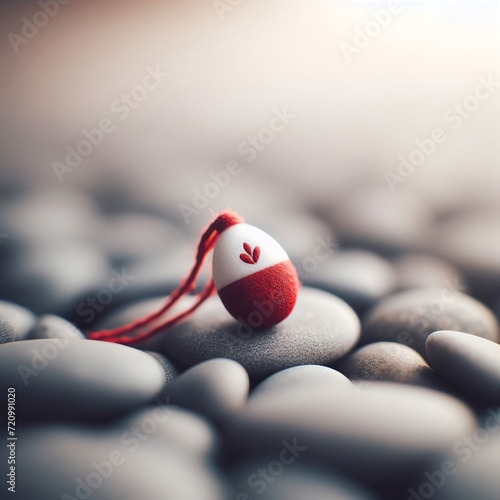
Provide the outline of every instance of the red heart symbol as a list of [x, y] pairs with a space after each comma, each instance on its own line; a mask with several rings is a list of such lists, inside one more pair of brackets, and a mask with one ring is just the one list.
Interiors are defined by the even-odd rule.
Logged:
[[257, 263], [260, 257], [261, 253], [260, 247], [257, 246], [252, 250], [251, 246], [248, 243], [244, 242], [243, 245], [243, 249], [244, 249], [246, 253], [241, 253], [240, 255], [240, 259], [245, 263], [253, 265]]

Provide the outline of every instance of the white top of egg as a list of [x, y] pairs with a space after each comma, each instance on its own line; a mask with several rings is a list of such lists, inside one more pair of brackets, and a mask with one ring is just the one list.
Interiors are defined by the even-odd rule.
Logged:
[[[229, 227], [221, 233], [215, 246], [213, 254], [213, 278], [217, 290], [254, 273], [288, 260], [288, 255], [278, 242], [266, 233], [256, 227], [243, 223]], [[253, 252], [257, 246], [260, 250], [260, 256]]]

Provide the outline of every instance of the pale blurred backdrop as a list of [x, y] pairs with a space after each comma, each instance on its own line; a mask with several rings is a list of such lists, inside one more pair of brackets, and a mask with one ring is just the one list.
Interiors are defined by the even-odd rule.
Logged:
[[[188, 203], [193, 196], [192, 189], [210, 180], [205, 174], [232, 159], [240, 160], [245, 170], [234, 182], [255, 190], [256, 199], [263, 194], [250, 181], [254, 172], [261, 171], [270, 179], [309, 195], [333, 195], [347, 183], [362, 181], [388, 186], [382, 172], [397, 169], [399, 155], [408, 155], [415, 147], [414, 141], [428, 136], [435, 127], [450, 128], [443, 121], [443, 112], [472, 93], [480, 76], [494, 75], [500, 80], [499, 1], [403, 1], [390, 23], [348, 62], [341, 49], [341, 43], [352, 43], [357, 30], [373, 19], [372, 13], [386, 8], [392, 2], [320, 0], [257, 0], [111, 1], [72, 0], [15, 53], [8, 33], [21, 34], [23, 15], [30, 20], [41, 7], [35, 2], [1, 2], [0, 156], [3, 178], [22, 172], [36, 183], [63, 188], [120, 175], [123, 182], [154, 186], [157, 196]], [[500, 91], [479, 107], [398, 190], [422, 192], [440, 204], [453, 203], [457, 197], [481, 195], [482, 200], [496, 199], [500, 177], [499, 159]], [[82, 129], [92, 129], [105, 117], [113, 118], [117, 128], [70, 174], [65, 176], [61, 186], [50, 164], [64, 160], [67, 146], [82, 140]], [[122, 122], [110, 109], [110, 103], [142, 81], [146, 67], [158, 65], [170, 75]], [[285, 108], [296, 117], [250, 164], [238, 152], [238, 144], [268, 124], [274, 108]]]

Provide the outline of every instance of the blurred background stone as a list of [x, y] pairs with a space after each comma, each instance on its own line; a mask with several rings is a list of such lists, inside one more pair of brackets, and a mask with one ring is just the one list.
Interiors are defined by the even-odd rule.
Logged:
[[414, 253], [408, 253], [394, 260], [394, 264], [397, 275], [398, 289], [402, 291], [418, 288], [437, 288], [441, 287], [455, 289], [459, 291], [467, 291], [467, 286], [461, 272], [455, 267], [444, 260], [431, 255]]
[[51, 315], [44, 315], [38, 318], [33, 328], [29, 334], [29, 338], [34, 339], [60, 339], [77, 338], [84, 339], [85, 335], [72, 324], [59, 316]]
[[198, 460], [190, 460], [173, 448], [167, 451], [146, 441], [142, 442], [128, 434], [117, 435], [110, 430], [81, 427], [65, 427], [45, 426], [26, 429], [21, 435], [19, 451], [19, 469], [30, 472], [30, 481], [19, 480], [17, 494], [23, 500], [35, 498], [59, 498], [69, 495], [76, 497], [87, 495], [99, 500], [135, 500], [142, 497], [152, 500], [171, 498], [194, 500], [202, 497], [208, 500], [226, 500], [226, 492], [214, 465]]
[[455, 330], [462, 331], [485, 338], [494, 342], [498, 342], [498, 322], [492, 311], [483, 304], [475, 299], [452, 288], [446, 287], [435, 289], [414, 289], [392, 295], [379, 302], [364, 319], [360, 343], [369, 343], [379, 341], [392, 341], [404, 344], [414, 349], [426, 359], [425, 341], [430, 334], [437, 330]]
[[328, 291], [340, 297], [353, 307], [361, 316], [373, 305], [387, 295], [394, 291], [397, 283], [396, 273], [391, 263], [378, 254], [369, 251], [357, 249], [344, 250], [335, 250], [328, 259], [318, 264], [318, 270], [310, 275], [306, 281], [311, 285]]
[[27, 309], [16, 304], [5, 301], [0, 301], [0, 344], [23, 339], [27, 337], [36, 320], [34, 315]]
[[423, 358], [413, 348], [393, 342], [376, 342], [367, 345], [349, 354], [338, 366], [339, 370], [351, 380], [365, 381], [389, 381], [416, 385], [443, 390], [445, 386]]

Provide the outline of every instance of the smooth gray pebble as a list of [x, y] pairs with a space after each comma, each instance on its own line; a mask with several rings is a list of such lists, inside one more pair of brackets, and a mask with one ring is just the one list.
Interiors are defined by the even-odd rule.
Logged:
[[349, 305], [332, 294], [312, 288], [304, 287], [300, 291], [295, 309], [284, 321], [269, 329], [257, 330], [237, 322], [228, 313], [218, 297], [209, 298], [187, 321], [162, 334], [162, 351], [184, 367], [192, 366], [208, 359], [222, 357], [232, 359], [243, 365], [253, 380], [258, 380], [288, 367], [306, 364], [330, 364], [348, 352], [359, 339], [360, 325], [358, 317]]
[[28, 309], [17, 304], [2, 300], [0, 303], [0, 344], [21, 340], [25, 339], [35, 324], [36, 318]]
[[419, 289], [400, 292], [384, 299], [375, 306], [364, 319], [361, 338], [361, 343], [370, 343], [378, 341], [391, 341], [404, 344], [414, 349], [426, 359], [425, 342], [430, 333], [439, 330], [451, 330], [464, 331], [496, 342], [498, 338], [498, 323], [493, 313], [484, 305], [475, 299], [454, 289], [444, 287], [440, 289]]
[[234, 413], [244, 407], [248, 399], [249, 385], [249, 379], [246, 370], [238, 363], [229, 359], [211, 359], [194, 366], [181, 374], [169, 384], [165, 391], [168, 396], [170, 404], [178, 405], [201, 414], [213, 421], [218, 422], [229, 417]]

